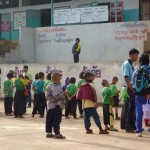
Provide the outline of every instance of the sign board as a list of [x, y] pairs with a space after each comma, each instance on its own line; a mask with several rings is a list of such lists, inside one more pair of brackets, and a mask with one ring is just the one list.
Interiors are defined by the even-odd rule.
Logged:
[[109, 20], [109, 13], [108, 6], [100, 6], [98, 7], [93, 7], [81, 8], [69, 9], [55, 10], [54, 13], [54, 24], [69, 24], [73, 23], [71, 24], [80, 23], [86, 23], [101, 22], [105, 22]]
[[15, 12], [14, 15], [14, 30], [19, 30], [20, 27], [24, 26], [25, 28], [26, 24], [26, 12], [25, 11], [23, 12]]

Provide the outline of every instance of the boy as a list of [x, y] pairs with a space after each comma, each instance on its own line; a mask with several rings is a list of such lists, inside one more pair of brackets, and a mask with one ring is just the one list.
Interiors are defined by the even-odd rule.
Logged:
[[[82, 105], [82, 101], [81, 100], [77, 100], [79, 112], [80, 114], [80, 118], [83, 118], [83, 112]], [[81, 72], [79, 75], [80, 80], [81, 79], [78, 83], [78, 88], [85, 82], [84, 77], [85, 72]]]
[[35, 89], [35, 84], [38, 79], [39, 81], [39, 75], [38, 72], [35, 76], [35, 79], [32, 84], [32, 89], [34, 92], [34, 98], [33, 109], [37, 101], [37, 91]]
[[4, 92], [5, 96], [4, 103], [5, 112], [6, 116], [12, 116], [12, 110], [13, 96], [13, 85], [11, 79], [13, 78], [13, 74], [12, 73], [8, 73], [7, 76], [7, 78], [4, 82]]
[[52, 83], [51, 78], [51, 73], [48, 73], [47, 76], [47, 80], [44, 85], [44, 91], [45, 93], [47, 86], [48, 88], [48, 85]]
[[71, 77], [69, 81], [70, 83], [67, 87], [66, 91], [68, 99], [67, 101], [65, 113], [66, 119], [69, 119], [68, 115], [69, 115], [70, 109], [71, 107], [72, 116], [73, 114], [74, 119], [77, 119], [76, 109], [77, 107], [76, 95], [77, 91], [77, 86], [75, 85], [76, 79], [73, 77]]
[[82, 105], [84, 113], [84, 123], [86, 131], [86, 134], [93, 134], [93, 130], [91, 128], [90, 130], [91, 122], [90, 124], [90, 119], [91, 115], [93, 117], [96, 124], [99, 129], [99, 134], [108, 134], [108, 132], [102, 129], [99, 115], [98, 114], [96, 109], [98, 108], [98, 104], [97, 99], [96, 91], [93, 85], [93, 83], [92, 83], [95, 77], [94, 74], [90, 73], [91, 72], [86, 72], [84, 75], [85, 83], [81, 85], [78, 92], [77, 99], [82, 99]]
[[32, 113], [32, 117], [34, 117], [34, 116], [37, 112], [38, 109], [40, 116], [38, 117], [43, 118], [44, 116], [45, 106], [46, 102], [45, 98], [45, 94], [43, 90], [44, 84], [45, 84], [44, 79], [45, 77], [43, 72], [40, 72], [39, 75], [39, 80], [36, 81], [35, 85], [35, 89], [37, 93], [37, 103], [35, 105]]
[[[65, 95], [62, 90], [60, 83], [61, 79], [61, 75], [58, 73], [52, 73], [52, 84], [49, 85], [46, 90], [45, 94], [47, 102], [47, 108], [46, 125], [46, 137], [48, 138], [65, 139], [65, 137], [61, 134], [60, 133], [60, 126], [62, 115], [62, 109], [64, 109], [65, 105]], [[52, 134], [52, 128], [54, 128], [54, 131], [55, 135]]]
[[109, 87], [110, 87], [112, 93], [113, 101], [114, 99], [113, 104], [114, 102], [113, 107], [115, 107], [115, 118], [116, 120], [120, 120], [120, 117], [118, 117], [118, 113], [119, 101], [119, 96], [120, 90], [119, 92], [116, 86], [117, 82], [118, 82], [118, 78], [115, 76], [114, 78], [113, 76], [112, 82]]
[[24, 118], [23, 115], [23, 108], [25, 99], [24, 92], [25, 87], [26, 83], [24, 80], [24, 79], [23, 75], [19, 75], [19, 76], [14, 82], [16, 89], [14, 100], [14, 118]]
[[[113, 127], [114, 125], [113, 113], [112, 104], [113, 99], [111, 91], [109, 87], [109, 84], [107, 80], [102, 80], [102, 86], [104, 87], [102, 91], [103, 101], [103, 116], [105, 128], [105, 130], [115, 131], [119, 131]], [[107, 126], [110, 125], [110, 128]]]
[[123, 102], [122, 107], [121, 115], [121, 119], [120, 126], [121, 124], [121, 129], [125, 129], [127, 120], [127, 114], [129, 107], [129, 96], [127, 92], [127, 88], [124, 86], [123, 88], [122, 86], [121, 97]]

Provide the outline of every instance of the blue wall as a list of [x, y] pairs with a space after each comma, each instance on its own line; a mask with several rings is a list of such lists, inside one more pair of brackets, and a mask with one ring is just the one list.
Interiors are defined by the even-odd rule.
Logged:
[[131, 10], [124, 10], [123, 13], [123, 21], [126, 21], [124, 22], [129, 21], [139, 21], [139, 9], [133, 9]]

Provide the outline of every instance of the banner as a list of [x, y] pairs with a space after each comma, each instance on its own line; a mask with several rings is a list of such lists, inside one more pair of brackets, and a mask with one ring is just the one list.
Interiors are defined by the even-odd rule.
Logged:
[[10, 21], [2, 21], [1, 26], [1, 31], [4, 32], [10, 32]]
[[[117, 10], [118, 22], [122, 22], [123, 20], [123, 2], [121, 1], [119, 2], [118, 3]], [[116, 6], [114, 2], [113, 1], [110, 5], [111, 9], [111, 22], [115, 22], [115, 18]]]

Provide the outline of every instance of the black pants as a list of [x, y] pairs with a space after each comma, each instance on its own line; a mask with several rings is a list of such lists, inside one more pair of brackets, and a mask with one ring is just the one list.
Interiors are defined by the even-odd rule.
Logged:
[[80, 54], [76, 53], [74, 55], [74, 63], [78, 63], [79, 61], [79, 55]]
[[26, 111], [27, 99], [28, 97], [25, 96], [23, 104], [23, 113], [26, 113]]
[[70, 112], [70, 108], [71, 110], [71, 112], [74, 118], [76, 118], [77, 114], [76, 115], [77, 105], [76, 97], [73, 97], [71, 101], [67, 100], [66, 104], [65, 115], [67, 118]]
[[19, 91], [18, 89], [15, 93], [14, 102], [14, 114], [15, 116], [19, 116], [23, 115], [23, 108], [25, 96], [24, 95], [24, 91]]
[[129, 107], [127, 115], [126, 130], [127, 131], [134, 129], [135, 130], [136, 129], [135, 122], [135, 96], [132, 90], [128, 88], [127, 87], [127, 91], [129, 96]]
[[37, 97], [35, 104], [34, 105], [36, 106], [34, 106], [32, 114], [35, 115], [33, 114], [37, 114], [37, 110], [38, 111], [40, 115], [44, 116], [45, 106], [46, 102], [45, 95], [44, 93], [39, 93], [38, 92]]
[[103, 104], [103, 117], [104, 125], [109, 125], [110, 123], [110, 119], [109, 108], [109, 104]]
[[82, 104], [82, 100], [77, 100], [79, 112], [81, 116], [83, 113]]
[[60, 133], [60, 125], [62, 117], [62, 110], [58, 105], [53, 109], [49, 109], [47, 113], [46, 120], [46, 132], [48, 133], [52, 133], [52, 129], [54, 129], [54, 131], [55, 135], [59, 135]]
[[12, 113], [12, 109], [13, 97], [6, 97], [4, 100], [4, 104], [5, 114], [11, 114]]
[[125, 129], [127, 120], [127, 116], [129, 107], [129, 102], [124, 102], [122, 106], [121, 116], [120, 127], [121, 129]]

